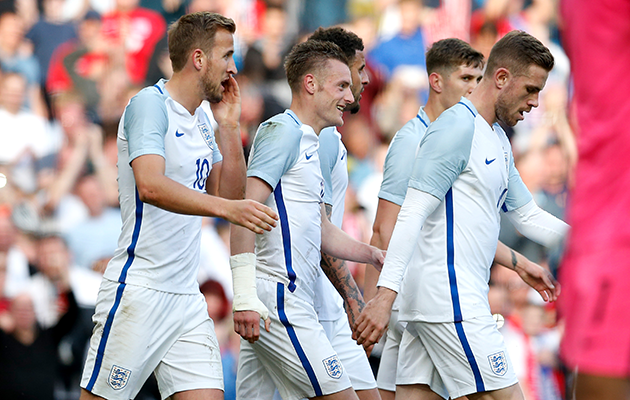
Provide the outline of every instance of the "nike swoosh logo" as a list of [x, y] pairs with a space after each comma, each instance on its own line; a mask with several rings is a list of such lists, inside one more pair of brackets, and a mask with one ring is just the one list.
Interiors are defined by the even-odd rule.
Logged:
[[314, 154], [313, 152], [311, 155], [305, 154], [306, 160], [310, 160]]
[[485, 161], [486, 165], [488, 165], [495, 161], [497, 159], [495, 158], [491, 160], [488, 160], [487, 157]]
[[177, 129], [175, 135], [176, 137], [180, 137], [184, 136], [184, 133], [180, 133]]

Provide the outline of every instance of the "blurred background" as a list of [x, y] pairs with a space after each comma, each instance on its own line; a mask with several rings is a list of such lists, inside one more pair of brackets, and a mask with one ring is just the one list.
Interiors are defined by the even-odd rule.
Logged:
[[[143, 87], [171, 74], [166, 37], [167, 26], [187, 12], [206, 10], [220, 13], [237, 21], [235, 58], [242, 97], [241, 136], [246, 155], [259, 123], [289, 107], [290, 97], [282, 62], [290, 48], [321, 26], [340, 25], [358, 34], [365, 43], [370, 85], [365, 88], [360, 113], [345, 116], [345, 124], [340, 130], [347, 150], [350, 182], [343, 229], [357, 239], [369, 242], [386, 151], [394, 133], [416, 114], [428, 95], [424, 53], [434, 41], [453, 36], [467, 41], [487, 57], [493, 44], [508, 31], [519, 28], [539, 38], [552, 52], [557, 62], [540, 97], [540, 106], [515, 128], [506, 128], [521, 176], [542, 208], [563, 219], [577, 156], [568, 60], [561, 46], [556, 0], [0, 0], [0, 398], [78, 399], [81, 368], [92, 327], [91, 318], [102, 273], [116, 247], [121, 225], [116, 178], [116, 138], [118, 122], [129, 99]], [[493, 266], [490, 295], [491, 310], [505, 317], [504, 333], [514, 367], [528, 400], [566, 399], [570, 379], [557, 354], [563, 326], [553, 304], [545, 304], [512, 270]], [[204, 219], [199, 282], [215, 324], [222, 351], [226, 386], [225, 399], [233, 399], [239, 340], [232, 330], [228, 224], [222, 220]], [[549, 251], [519, 235], [510, 224], [502, 224], [501, 241], [557, 274], [562, 248]], [[138, 399], [159, 399], [154, 380], [148, 381]], [[364, 265], [350, 265], [359, 286], [363, 284]], [[371, 360], [378, 369], [378, 348]]]

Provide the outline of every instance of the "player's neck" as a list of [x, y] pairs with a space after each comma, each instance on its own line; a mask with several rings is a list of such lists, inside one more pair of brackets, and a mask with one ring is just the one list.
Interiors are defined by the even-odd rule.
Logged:
[[491, 126], [497, 121], [495, 110], [496, 96], [492, 87], [488, 85], [486, 80], [482, 80], [478, 87], [467, 97], [474, 106], [479, 114], [485, 119], [487, 123]]
[[196, 110], [200, 106], [202, 99], [198, 94], [199, 88], [196, 80], [188, 79], [184, 76], [180, 74], [173, 74], [172, 78], [164, 85], [173, 100], [180, 104], [193, 116]]
[[434, 122], [445, 109], [441, 104], [437, 96], [430, 92], [426, 105], [424, 107], [424, 111], [429, 119], [430, 122]]
[[290, 108], [295, 114], [302, 123], [309, 126], [314, 130], [318, 136], [324, 127], [321, 122], [320, 118], [316, 114], [313, 107], [303, 103], [299, 99], [293, 98]]

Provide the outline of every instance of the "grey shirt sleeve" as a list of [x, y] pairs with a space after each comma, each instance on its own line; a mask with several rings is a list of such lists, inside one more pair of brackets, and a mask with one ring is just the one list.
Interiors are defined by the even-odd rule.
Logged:
[[164, 138], [168, 129], [168, 116], [163, 96], [157, 89], [151, 87], [143, 90], [131, 99], [129, 105], [126, 107], [124, 115], [124, 134], [129, 143], [129, 162], [142, 155], [149, 154], [154, 154], [165, 157]]
[[247, 176], [260, 178], [273, 188], [275, 188], [281, 178], [297, 161], [300, 153], [300, 145], [302, 134], [300, 129], [278, 120], [270, 120], [261, 124], [258, 130], [252, 147], [248, 169]]
[[474, 132], [474, 118], [465, 110], [459, 110], [463, 107], [453, 107], [445, 112], [434, 122], [430, 126], [419, 147], [409, 183], [409, 187], [428, 193], [442, 200], [457, 178], [466, 167], [470, 157]]
[[383, 173], [383, 180], [377, 197], [391, 202], [399, 206], [402, 206], [408, 187], [409, 181], [419, 144], [426, 131], [426, 127], [416, 117], [405, 124], [395, 136], [391, 143], [386, 156]]
[[326, 128], [321, 131], [319, 138], [319, 155], [322, 174], [324, 181], [324, 195], [323, 200], [325, 204], [333, 205], [333, 197], [332, 172], [338, 159], [339, 149], [339, 141], [334, 133], [334, 128]]

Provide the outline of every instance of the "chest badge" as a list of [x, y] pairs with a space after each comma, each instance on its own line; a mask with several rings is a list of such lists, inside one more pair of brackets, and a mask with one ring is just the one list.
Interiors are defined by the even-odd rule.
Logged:
[[213, 150], [214, 144], [214, 137], [211, 130], [206, 123], [198, 124], [198, 128], [203, 139], [211, 150]]

